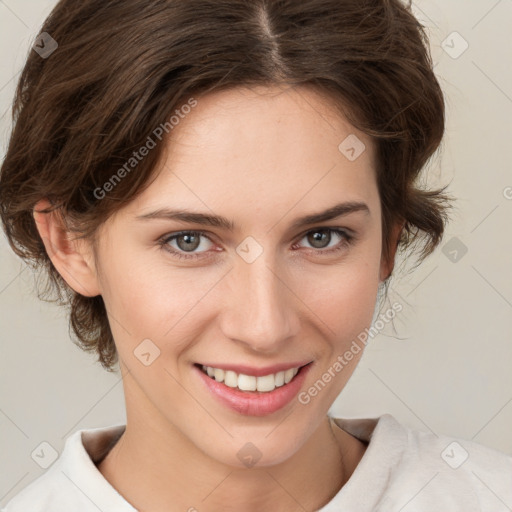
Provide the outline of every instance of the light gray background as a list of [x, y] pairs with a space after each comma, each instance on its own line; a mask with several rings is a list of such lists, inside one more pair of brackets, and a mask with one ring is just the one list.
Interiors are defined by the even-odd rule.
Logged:
[[[388, 412], [409, 426], [466, 439], [512, 454], [512, 229], [512, 140], [512, 39], [512, 2], [508, 0], [417, 0], [413, 11], [429, 29], [436, 72], [447, 97], [447, 129], [442, 151], [430, 167], [430, 185], [451, 182], [450, 192], [459, 198], [442, 246], [413, 273], [395, 277], [389, 300], [402, 302], [404, 309], [396, 319], [397, 336], [389, 326], [372, 341], [352, 379], [332, 408], [333, 415], [351, 417], [372, 417]], [[12, 253], [3, 236], [0, 240], [0, 324], [2, 345], [0, 415], [2, 466], [0, 480], [0, 502], [1, 506], [43, 472], [30, 455], [45, 440], [60, 453], [67, 435], [79, 429], [104, 426], [125, 421], [122, 385], [119, 374], [108, 374], [69, 340], [66, 314], [55, 306], [41, 302], [33, 295], [34, 277], [29, 269]], [[3, 156], [10, 127], [10, 105], [17, 77], [34, 37], [55, 2], [48, 0], [0, 0], [0, 131]], [[467, 247], [467, 254], [454, 263], [441, 250], [454, 236]], [[470, 45], [465, 52], [455, 58], [464, 44], [456, 32]]]

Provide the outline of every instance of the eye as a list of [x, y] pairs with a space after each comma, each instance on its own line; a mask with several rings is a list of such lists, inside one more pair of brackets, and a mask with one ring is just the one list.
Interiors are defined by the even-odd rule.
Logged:
[[[318, 228], [309, 231], [302, 236], [301, 240], [306, 239], [308, 243], [312, 245], [313, 249], [318, 253], [325, 253], [330, 254], [346, 248], [349, 244], [353, 242], [354, 236], [349, 234], [344, 230], [337, 228], [322, 227], [324, 228]], [[342, 239], [329, 248], [329, 244], [333, 241], [336, 242], [336, 238]], [[333, 240], [333, 234], [335, 235]]]
[[[202, 246], [204, 249], [204, 244], [201, 244], [201, 237], [212, 243], [211, 241], [204, 233], [195, 231], [185, 231], [179, 233], [173, 234], [169, 236], [165, 236], [159, 240], [159, 244], [178, 258], [189, 259], [199, 258], [203, 252], [207, 252], [208, 247], [204, 250], [199, 252], [199, 254], [195, 253], [196, 249]], [[175, 242], [177, 247], [175, 248], [171, 247], [171, 242]]]
[[[209, 252], [209, 244], [213, 244], [212, 240], [202, 232], [198, 231], [184, 231], [165, 236], [158, 240], [158, 244], [177, 258], [190, 260], [202, 258], [204, 254]], [[342, 229], [336, 228], [323, 227], [311, 230], [302, 235], [299, 240], [305, 239], [313, 246], [311, 250], [316, 253], [321, 254], [331, 254], [344, 249], [354, 241], [355, 237]], [[332, 241], [336, 242], [336, 238], [341, 239], [330, 248], [329, 247]], [[207, 242], [205, 248], [201, 241], [203, 237]], [[201, 247], [204, 249], [200, 251], [196, 250]]]

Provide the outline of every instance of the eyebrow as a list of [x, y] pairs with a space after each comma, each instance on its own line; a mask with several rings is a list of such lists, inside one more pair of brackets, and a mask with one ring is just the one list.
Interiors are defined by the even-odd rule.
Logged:
[[[165, 208], [161, 208], [156, 210], [142, 215], [136, 216], [136, 220], [146, 220], [157, 219], [174, 220], [220, 228], [224, 229], [231, 232], [235, 231], [235, 224], [225, 217], [221, 216], [195, 212], [180, 209], [176, 210]], [[299, 218], [294, 221], [291, 228], [296, 229], [307, 225], [319, 223], [345, 216], [357, 212], [363, 212], [370, 215], [369, 207], [363, 202], [349, 201], [340, 203], [321, 212], [307, 215]]]

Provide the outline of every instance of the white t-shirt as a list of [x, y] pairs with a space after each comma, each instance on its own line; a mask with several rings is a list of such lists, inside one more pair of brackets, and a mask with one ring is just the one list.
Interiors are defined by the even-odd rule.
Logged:
[[[401, 424], [391, 415], [386, 414], [377, 419], [335, 419], [336, 424], [344, 430], [369, 444], [363, 457], [349, 480], [329, 503], [318, 512], [434, 512], [510, 512], [512, 508], [512, 457], [476, 443], [411, 429]], [[9, 502], [1, 512], [137, 512], [134, 508], [115, 490], [97, 469], [95, 462], [101, 460], [117, 441], [125, 429], [124, 425], [78, 431], [67, 438], [62, 454], [45, 473], [32, 482]]]

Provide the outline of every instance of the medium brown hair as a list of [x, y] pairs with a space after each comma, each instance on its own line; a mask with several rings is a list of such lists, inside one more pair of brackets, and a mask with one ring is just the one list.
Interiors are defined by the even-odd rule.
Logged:
[[434, 74], [426, 33], [407, 5], [394, 0], [61, 0], [44, 23], [40, 33], [47, 32], [59, 45], [46, 59], [32, 49], [19, 80], [13, 107], [14, 124], [0, 176], [0, 207], [3, 226], [13, 251], [37, 268], [42, 267], [49, 279], [39, 297], [48, 300], [53, 293], [70, 310], [70, 325], [80, 348], [96, 353], [103, 368], [113, 372], [117, 354], [102, 296], [84, 297], [71, 289], [53, 266], [35, 224], [32, 209], [41, 198], [48, 198], [53, 206], [43, 212], [57, 211], [76, 235], [94, 240], [99, 226], [111, 215], [132, 200], [150, 184], [164, 144], [158, 144], [100, 200], [97, 192], [145, 143], [157, 127], [164, 125], [189, 98], [239, 86], [282, 84], [312, 87], [329, 97], [333, 106], [355, 127], [372, 137], [376, 149], [378, 186], [382, 209], [383, 258], [390, 253], [390, 229], [397, 220], [405, 223], [398, 245], [400, 250], [419, 248], [419, 262], [439, 245], [450, 205], [444, 190], [424, 190], [416, 183], [420, 172], [437, 149], [443, 137], [445, 111], [442, 91]]

